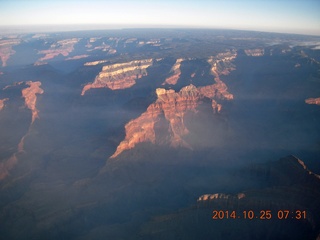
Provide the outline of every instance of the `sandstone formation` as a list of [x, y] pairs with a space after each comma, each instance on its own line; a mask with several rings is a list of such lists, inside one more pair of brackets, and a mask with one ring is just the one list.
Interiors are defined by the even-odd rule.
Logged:
[[94, 66], [100, 64], [105, 63], [108, 61], [106, 60], [98, 60], [100, 61], [87, 62], [83, 65], [86, 66]]
[[52, 44], [50, 48], [51, 49], [39, 51], [39, 54], [43, 54], [46, 55], [38, 60], [41, 62], [45, 61], [51, 59], [52, 59], [60, 54], [66, 57], [67, 56], [74, 50], [74, 45], [81, 39], [77, 38], [73, 38], [71, 39], [67, 39], [58, 41], [56, 44]]
[[320, 97], [318, 98], [309, 98], [305, 100], [305, 103], [310, 104], [320, 105]]
[[259, 56], [263, 56], [264, 54], [264, 49], [246, 49], [248, 50], [244, 50], [246, 55], [248, 56], [252, 56], [256, 57]]
[[129, 62], [124, 63], [120, 63], [109, 65], [103, 67], [101, 72], [96, 77], [93, 83], [89, 83], [85, 85], [82, 91], [81, 95], [84, 95], [87, 90], [94, 88], [109, 88], [115, 90], [129, 88], [135, 84], [137, 79], [147, 75], [147, 68], [153, 64], [153, 59], [146, 59], [144, 60], [137, 60]]
[[7, 66], [7, 62], [11, 55], [15, 54], [15, 51], [11, 48], [15, 45], [20, 44], [21, 40], [17, 39], [10, 39], [6, 40], [0, 40], [0, 58], [2, 62], [2, 66], [4, 67]]
[[[209, 97], [214, 97], [217, 93], [218, 95], [217, 97], [229, 100], [233, 100], [233, 95], [226, 90], [228, 90], [226, 84], [220, 79], [220, 75], [227, 75], [231, 72], [229, 71], [235, 70], [235, 66], [230, 62], [236, 58], [237, 54], [237, 53], [233, 51], [229, 52], [223, 53], [219, 53], [216, 57], [212, 57], [208, 59], [208, 62], [211, 66], [211, 72], [214, 77], [215, 82], [214, 87], [207, 86], [202, 88], [203, 94], [205, 94]], [[212, 92], [213, 89], [216, 92]], [[218, 89], [218, 91], [215, 90]]]
[[[178, 92], [161, 88], [156, 89], [157, 99], [155, 103], [151, 104], [143, 114], [136, 119], [130, 121], [125, 127], [126, 137], [119, 145], [116, 151], [110, 158], [114, 158], [125, 150], [134, 148], [136, 144], [143, 142], [150, 142], [156, 144], [168, 144], [173, 147], [184, 146], [182, 147], [192, 148], [188, 143], [183, 140], [183, 137], [187, 135], [189, 131], [184, 124], [184, 117], [187, 111], [191, 111], [196, 112], [196, 109], [202, 99], [206, 98], [211, 100], [211, 103], [214, 113], [220, 112], [222, 105], [216, 102], [216, 100], [233, 100], [233, 95], [227, 91], [227, 87], [224, 82], [220, 79], [220, 74], [228, 75], [230, 71], [235, 69], [231, 62], [237, 55], [237, 53], [233, 51], [222, 53], [208, 59], [208, 63], [212, 66], [211, 72], [214, 77], [215, 83], [210, 85], [197, 88], [192, 84], [183, 88]], [[164, 118], [168, 126], [168, 129], [162, 129], [162, 131], [168, 134], [167, 139], [163, 142], [157, 139], [156, 128], [157, 124], [159, 125]], [[178, 59], [172, 69], [174, 75], [180, 75], [180, 65], [183, 59]], [[170, 83], [174, 84], [177, 82], [172, 82]]]
[[38, 94], [43, 94], [44, 90], [40, 88], [41, 84], [42, 83], [38, 81], [36, 82], [29, 81], [25, 84], [29, 85], [29, 87], [22, 90], [22, 95], [25, 99], [25, 106], [29, 108], [32, 112], [32, 120], [31, 124], [33, 123], [35, 119], [39, 117], [38, 115], [39, 111], [36, 107], [37, 95]]
[[4, 105], [5, 101], [10, 100], [7, 98], [3, 99], [0, 99], [0, 111], [4, 108], [5, 104]]
[[89, 57], [89, 55], [83, 54], [84, 55], [79, 55], [67, 58], [65, 59], [68, 60], [76, 60], [85, 58]]
[[179, 58], [181, 59], [177, 59], [176, 62], [171, 69], [170, 74], [171, 74], [170, 77], [166, 78], [166, 79], [163, 84], [163, 85], [168, 84], [175, 85], [177, 82], [180, 76], [181, 72], [180, 68], [181, 64], [181, 62], [185, 59]]
[[[216, 102], [213, 98], [219, 95], [220, 91], [216, 84], [200, 88], [197, 88], [192, 84], [183, 88], [178, 92], [161, 88], [156, 89], [157, 99], [155, 103], [151, 104], [141, 116], [129, 122], [125, 127], [126, 137], [119, 145], [115, 153], [110, 158], [114, 158], [125, 150], [134, 148], [136, 144], [143, 142], [150, 142], [156, 144], [168, 144], [173, 147], [184, 146], [182, 147], [192, 148], [189, 144], [183, 140], [183, 136], [187, 135], [189, 131], [184, 124], [184, 116], [189, 111], [195, 112], [202, 99], [207, 98], [211, 99], [214, 112], [219, 112], [222, 106]], [[168, 128], [159, 130], [169, 134], [167, 138], [164, 142], [156, 137], [156, 127], [164, 118]]]

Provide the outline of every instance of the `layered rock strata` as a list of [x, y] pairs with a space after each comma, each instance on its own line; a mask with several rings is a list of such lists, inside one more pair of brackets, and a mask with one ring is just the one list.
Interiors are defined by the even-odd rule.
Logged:
[[142, 77], [147, 75], [147, 68], [153, 64], [153, 59], [146, 59], [144, 60], [137, 60], [129, 62], [124, 63], [120, 63], [104, 66], [101, 71], [92, 83], [85, 85], [82, 91], [81, 95], [84, 95], [86, 91], [95, 88], [109, 88], [113, 90], [124, 89], [132, 87], [136, 82], [136, 80]]
[[[222, 106], [216, 102], [213, 98], [220, 94], [219, 85], [214, 84], [209, 86], [197, 88], [192, 84], [183, 88], [178, 92], [161, 88], [156, 89], [157, 99], [155, 103], [151, 104], [141, 116], [127, 123], [125, 127], [126, 137], [119, 145], [115, 153], [111, 157], [112, 159], [116, 157], [125, 150], [134, 148], [138, 143], [145, 142], [150, 142], [156, 144], [168, 144], [173, 147], [184, 146], [182, 147], [192, 148], [189, 144], [183, 140], [183, 137], [187, 135], [189, 131], [184, 123], [184, 117], [187, 112], [196, 112], [198, 106], [205, 97], [211, 99], [214, 112], [219, 112]], [[164, 118], [167, 128], [160, 131], [167, 132], [168, 137], [165, 142], [163, 142], [157, 138], [156, 127]]]

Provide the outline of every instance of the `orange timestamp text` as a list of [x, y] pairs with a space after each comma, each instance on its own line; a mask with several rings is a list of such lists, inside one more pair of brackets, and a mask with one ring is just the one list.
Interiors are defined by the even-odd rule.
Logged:
[[266, 220], [276, 219], [281, 220], [289, 219], [302, 220], [307, 218], [307, 211], [305, 210], [276, 210], [278, 211], [264, 210], [256, 211], [250, 210], [238, 211], [234, 210], [228, 211], [230, 210], [213, 210], [212, 213], [212, 219], [216, 220], [229, 219], [247, 219], [251, 220], [255, 219]]

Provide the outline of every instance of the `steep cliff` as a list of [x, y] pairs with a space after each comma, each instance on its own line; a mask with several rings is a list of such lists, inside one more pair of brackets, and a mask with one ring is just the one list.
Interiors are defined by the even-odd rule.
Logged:
[[320, 105], [320, 97], [318, 98], [309, 98], [305, 100], [305, 103], [310, 104]]
[[[93, 83], [89, 83], [85, 85], [82, 91], [81, 95], [85, 95], [85, 92], [93, 88], [109, 88], [113, 90], [129, 88], [135, 84], [137, 79], [147, 75], [147, 68], [153, 64], [153, 59], [146, 59], [144, 60], [136, 60], [124, 63], [120, 63], [109, 65], [103, 67], [101, 72], [97, 75]], [[99, 64], [101, 62], [94, 62], [89, 65]]]
[[25, 101], [25, 106], [29, 108], [32, 112], [32, 119], [31, 124], [33, 123], [35, 119], [39, 117], [38, 115], [39, 111], [36, 107], [37, 98], [37, 94], [43, 94], [44, 90], [40, 88], [41, 84], [42, 83], [38, 81], [36, 82], [29, 81], [25, 83], [29, 86], [29, 87], [22, 90], [22, 96], [24, 97]]
[[[129, 122], [125, 127], [126, 137], [119, 145], [116, 151], [110, 158], [114, 158], [125, 150], [134, 148], [136, 144], [143, 142], [150, 142], [156, 144], [168, 144], [173, 147], [184, 146], [182, 147], [193, 148], [182, 138], [190, 132], [184, 124], [184, 116], [189, 111], [196, 112], [198, 106], [204, 98], [209, 99], [214, 113], [220, 112], [222, 105], [216, 100], [232, 100], [233, 96], [228, 90], [227, 86], [220, 78], [221, 74], [227, 75], [231, 71], [235, 69], [231, 61], [236, 58], [237, 54], [234, 50], [209, 58], [208, 62], [211, 66], [211, 73], [214, 77], [215, 84], [199, 87], [198, 88], [191, 84], [182, 88], [178, 93], [173, 90], [168, 90], [161, 88], [156, 89], [157, 99], [155, 103], [151, 104], [141, 116]], [[172, 76], [177, 80], [181, 73], [180, 66], [183, 59], [178, 59], [171, 70]], [[167, 136], [160, 139], [155, 131], [161, 126], [160, 132]], [[173, 78], [169, 81], [163, 83], [176, 84], [176, 81], [171, 81]]]
[[208, 58], [208, 62], [211, 66], [211, 73], [214, 77], [214, 79], [216, 83], [212, 86], [206, 86], [201, 89], [201, 90], [206, 96], [211, 97], [211, 98], [216, 96], [223, 99], [231, 100], [233, 99], [233, 95], [227, 91], [229, 90], [228, 89], [225, 83], [220, 79], [220, 75], [227, 75], [231, 72], [229, 71], [235, 70], [235, 66], [231, 63], [237, 56], [237, 52], [235, 51], [229, 51], [231, 52], [221, 53], [214, 57]]
[[[197, 111], [197, 107], [205, 97], [212, 101], [213, 112], [219, 112], [221, 108], [221, 105], [216, 103], [217, 102], [213, 99], [219, 91], [216, 85], [211, 85], [204, 88], [197, 88], [192, 84], [183, 88], [178, 92], [161, 88], [156, 89], [157, 100], [147, 108], [147, 110], [139, 117], [129, 122], [125, 127], [126, 137], [119, 145], [115, 153], [110, 158], [114, 158], [125, 150], [134, 148], [136, 144], [143, 142], [151, 142], [155, 144], [168, 144], [173, 147], [184, 146], [182, 147], [192, 148], [189, 144], [183, 140], [183, 136], [187, 135], [189, 132], [184, 123], [184, 116], [188, 111], [195, 112]], [[157, 129], [161, 126], [159, 131], [168, 135], [165, 140], [157, 138]], [[164, 120], [166, 124], [162, 124]]]
[[[25, 100], [25, 106], [32, 111], [32, 119], [26, 134], [21, 138], [17, 146], [17, 152], [16, 152], [8, 159], [0, 163], [0, 180], [4, 179], [5, 178], [9, 175], [10, 170], [17, 164], [18, 160], [18, 156], [24, 152], [24, 146], [25, 138], [30, 134], [31, 128], [36, 118], [40, 118], [39, 117], [38, 115], [39, 111], [36, 107], [37, 101], [37, 94], [43, 94], [43, 89], [39, 87], [41, 86], [41, 82], [39, 81], [34, 82], [30, 81], [29, 81], [24, 84], [30, 86], [23, 89], [22, 90], [22, 96]], [[25, 82], [18, 82], [20, 83], [16, 83], [16, 85], [20, 85], [24, 83]], [[6, 88], [10, 87], [12, 86], [8, 86]], [[1, 101], [0, 103], [0, 108], [1, 106]]]
[[180, 68], [181, 66], [181, 64], [184, 59], [180, 58], [181, 59], [177, 59], [175, 63], [171, 69], [170, 72], [170, 76], [164, 81], [163, 85], [167, 84], [174, 85], [176, 84], [180, 76], [181, 72]]

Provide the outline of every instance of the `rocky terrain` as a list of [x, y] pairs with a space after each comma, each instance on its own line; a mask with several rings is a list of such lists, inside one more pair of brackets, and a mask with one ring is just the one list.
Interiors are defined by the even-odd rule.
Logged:
[[[153, 59], [146, 59], [144, 60], [136, 60], [129, 62], [125, 63], [121, 63], [110, 65], [104, 66], [99, 74], [95, 78], [94, 82], [86, 84], [83, 89], [81, 95], [85, 95], [85, 92], [93, 88], [109, 88], [113, 90], [124, 89], [132, 87], [136, 82], [136, 80], [142, 77], [147, 75], [146, 69], [153, 64]], [[95, 65], [102, 62], [94, 62], [94, 64], [88, 64], [91, 65]]]
[[80, 39], [76, 38], [71, 38], [73, 39], [68, 39], [57, 41], [56, 43], [52, 44], [48, 50], [43, 50], [39, 51], [39, 54], [43, 54], [45, 55], [38, 60], [38, 64], [42, 63], [50, 59], [52, 59], [60, 55], [60, 54], [65, 57], [69, 55], [74, 49], [74, 45], [78, 43]]
[[[115, 29], [115, 30], [44, 33], [0, 34], [0, 55], [3, 62], [0, 71], [0, 239], [68, 239], [73, 240], [98, 239], [317, 239], [320, 231], [319, 220], [320, 124], [320, 110], [317, 105], [320, 87], [319, 64], [319, 37], [246, 31], [186, 29]], [[213, 219], [213, 210], [227, 212], [236, 211], [236, 218]], [[278, 211], [288, 209], [292, 218], [278, 219]], [[259, 219], [261, 210], [272, 212], [272, 219]], [[244, 220], [244, 210], [247, 214], [252, 209], [256, 217]], [[295, 219], [298, 209], [302, 219]]]
[[[219, 54], [215, 57], [211, 57], [208, 62], [211, 66], [211, 73], [214, 77], [215, 84], [199, 87], [198, 88], [193, 85], [185, 86], [178, 92], [161, 88], [156, 89], [157, 100], [147, 108], [146, 112], [136, 119], [130, 121], [125, 127], [126, 137], [119, 145], [116, 151], [110, 158], [114, 158], [124, 151], [131, 149], [137, 144], [143, 142], [150, 142], [156, 144], [167, 144], [174, 147], [180, 146], [189, 148], [193, 148], [182, 138], [190, 132], [184, 124], [184, 120], [185, 116], [188, 112], [192, 112], [196, 113], [198, 105], [206, 98], [211, 102], [212, 110], [216, 113], [220, 112], [222, 105], [216, 102], [220, 100], [233, 100], [233, 95], [228, 92], [226, 84], [220, 78], [221, 74], [227, 75], [230, 71], [234, 70], [234, 66], [230, 62], [236, 58], [236, 52]], [[183, 59], [177, 59], [170, 72], [178, 80], [180, 73], [180, 65]], [[166, 137], [162, 139], [155, 137], [160, 135], [165, 132], [169, 133]], [[167, 83], [168, 77], [164, 83], [175, 85], [177, 81]]]
[[[0, 163], [0, 181], [6, 177], [10, 174], [10, 170], [12, 170], [18, 161], [18, 157], [24, 152], [25, 138], [30, 134], [31, 128], [35, 120], [35, 119], [39, 118], [39, 111], [36, 106], [37, 102], [37, 94], [43, 94], [44, 92], [42, 88], [40, 88], [42, 82], [38, 81], [28, 81], [26, 82], [19, 82], [12, 86], [6, 86], [5, 89], [12, 88], [21, 85], [25, 85], [21, 92], [21, 96], [24, 98], [24, 102], [25, 106], [31, 111], [31, 120], [27, 132], [21, 138], [17, 146], [17, 151], [12, 154], [8, 159], [6, 159]], [[5, 99], [0, 102], [1, 104], [10, 99]], [[0, 110], [2, 109], [0, 103]]]
[[[249, 178], [267, 185], [261, 189], [252, 189], [236, 194], [228, 194], [220, 193], [203, 195], [198, 198], [196, 206], [185, 209], [173, 214], [156, 217], [142, 228], [142, 239], [174, 239], [175, 237], [183, 235], [185, 239], [194, 239], [195, 235], [204, 237], [214, 235], [216, 239], [250, 239], [254, 238], [263, 239], [269, 239], [279, 237], [283, 239], [317, 239], [319, 236], [319, 216], [315, 213], [319, 211], [319, 204], [315, 204], [320, 201], [320, 181], [319, 176], [309, 171], [301, 160], [293, 156], [288, 156], [277, 161], [270, 163], [253, 166], [238, 174], [244, 174]], [[263, 226], [266, 228], [263, 232], [256, 230]], [[250, 210], [253, 215], [248, 218], [247, 214]], [[283, 215], [283, 211], [287, 211], [288, 215]], [[192, 229], [184, 228], [192, 225]], [[269, 215], [263, 215], [267, 210]], [[214, 214], [217, 210], [218, 214]]]
[[166, 78], [165, 83], [164, 81], [163, 86], [164, 84], [168, 84], [175, 85], [177, 82], [180, 76], [181, 72], [180, 68], [181, 64], [182, 63], [184, 59], [177, 59], [176, 62], [171, 69], [170, 73], [171, 75], [170, 77]]
[[0, 58], [2, 62], [2, 67], [3, 67], [7, 66], [7, 62], [11, 55], [15, 54], [15, 51], [13, 50], [13, 46], [20, 44], [21, 40], [19, 39], [9, 39], [5, 40], [0, 40]]

